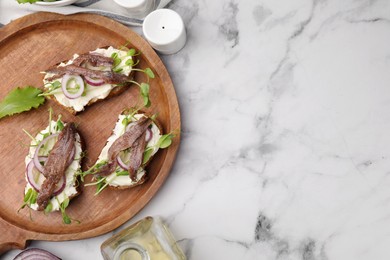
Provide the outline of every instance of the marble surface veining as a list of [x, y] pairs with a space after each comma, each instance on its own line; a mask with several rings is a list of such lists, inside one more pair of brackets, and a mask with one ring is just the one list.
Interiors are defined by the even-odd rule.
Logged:
[[[47, 249], [65, 259], [101, 259], [99, 247], [103, 241], [122, 228], [147, 215], [160, 215], [165, 218], [189, 260], [221, 259], [296, 260], [390, 260], [390, 18], [390, 0], [296, 0], [292, 1], [254, 0], [193, 1], [175, 0], [168, 6], [181, 14], [187, 27], [188, 41], [184, 49], [175, 55], [161, 56], [174, 82], [180, 105], [183, 125], [181, 145], [175, 165], [168, 179], [156, 196], [136, 217], [114, 232], [99, 237], [79, 241], [57, 242], [32, 242], [32, 246]], [[4, 255], [5, 259], [12, 259], [20, 250], [14, 250]]]

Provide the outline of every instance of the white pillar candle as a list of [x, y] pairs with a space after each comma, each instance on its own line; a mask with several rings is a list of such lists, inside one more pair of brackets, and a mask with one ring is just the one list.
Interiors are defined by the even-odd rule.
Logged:
[[149, 14], [145, 19], [143, 25], [143, 33], [145, 37], [152, 47], [158, 51], [163, 54], [172, 54], [177, 52], [183, 48], [185, 44], [186, 40], [186, 33], [184, 24], [182, 19], [179, 14], [172, 10], [168, 9], [158, 9]]

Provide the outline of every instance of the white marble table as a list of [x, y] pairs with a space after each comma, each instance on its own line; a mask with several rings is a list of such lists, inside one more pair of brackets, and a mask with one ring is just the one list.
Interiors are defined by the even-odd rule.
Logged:
[[[164, 217], [190, 260], [226, 259], [385, 260], [390, 258], [390, 0], [351, 0], [241, 1], [235, 0], [225, 1], [177, 0], [167, 6], [181, 14], [187, 27], [188, 39], [186, 47], [177, 55], [161, 56], [173, 79], [180, 104], [183, 124], [181, 145], [175, 165], [164, 186], [144, 209], [120, 229], [148, 215], [160, 215]], [[115, 232], [103, 236], [79, 241], [59, 242], [32, 242], [31, 246], [46, 249], [66, 259], [102, 259], [98, 247]], [[11, 260], [20, 250], [13, 250], [2, 257]]]

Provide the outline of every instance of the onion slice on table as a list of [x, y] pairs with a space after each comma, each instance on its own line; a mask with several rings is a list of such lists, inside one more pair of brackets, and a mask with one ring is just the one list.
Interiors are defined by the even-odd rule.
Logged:
[[[80, 97], [83, 93], [85, 88], [83, 78], [79, 75], [75, 75], [65, 74], [62, 79], [61, 86], [61, 88], [65, 96], [70, 99], [75, 99]], [[72, 89], [75, 90], [74, 86], [78, 86], [77, 92], [72, 93], [68, 91]], [[73, 86], [69, 86], [69, 85], [73, 85]]]
[[45, 250], [40, 249], [36, 248], [29, 248], [31, 249], [27, 249], [18, 254], [14, 259], [15, 260], [34, 260], [38, 259], [43, 260], [61, 260], [61, 258], [59, 258], [53, 254]]
[[[27, 180], [32, 187], [38, 192], [40, 191], [41, 187], [42, 184], [45, 179], [45, 177], [36, 169], [35, 164], [33, 160], [31, 160], [28, 164], [26, 168], [26, 174]], [[64, 175], [56, 186], [53, 192], [53, 196], [55, 196], [61, 193], [64, 189], [66, 185], [66, 178], [65, 173]], [[47, 157], [39, 157], [38, 159], [43, 162], [47, 161]]]

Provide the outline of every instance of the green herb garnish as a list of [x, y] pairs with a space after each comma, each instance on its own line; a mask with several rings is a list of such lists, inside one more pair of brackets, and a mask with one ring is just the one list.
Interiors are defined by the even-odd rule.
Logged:
[[84, 177], [91, 174], [95, 174], [103, 165], [107, 164], [107, 162], [108, 161], [105, 160], [101, 161], [92, 166], [91, 168], [86, 171], [82, 172], [80, 172], [76, 175], [80, 176], [82, 182], [84, 182]]
[[44, 211], [45, 214], [47, 214], [51, 212], [52, 210], [53, 206], [51, 202], [52, 201], [49, 201]]
[[21, 88], [19, 87], [11, 91], [0, 103], [0, 118], [1, 118], [26, 111], [28, 111], [32, 108], [37, 108], [45, 102], [45, 98], [39, 95], [42, 94], [42, 90], [39, 89], [32, 86], [26, 86], [28, 87]]
[[29, 206], [29, 207], [33, 204], [35, 204], [38, 196], [38, 192], [33, 189], [34, 188], [29, 188], [25, 195], [23, 200], [24, 202], [22, 206], [20, 207], [18, 211], [24, 208], [26, 207], [24, 206]]
[[66, 211], [65, 211], [69, 204], [69, 198], [67, 198], [61, 203], [60, 204], [60, 208], [63, 220], [63, 221], [65, 224], [69, 224], [71, 223], [71, 219], [70, 218], [66, 213]]
[[153, 147], [147, 147], [149, 148], [145, 149], [143, 157], [143, 161], [142, 163], [143, 165], [147, 163], [150, 159], [154, 150]]
[[55, 130], [58, 131], [62, 131], [64, 127], [64, 123], [62, 122], [60, 118], [62, 117], [60, 116], [59, 116], [55, 126]]

